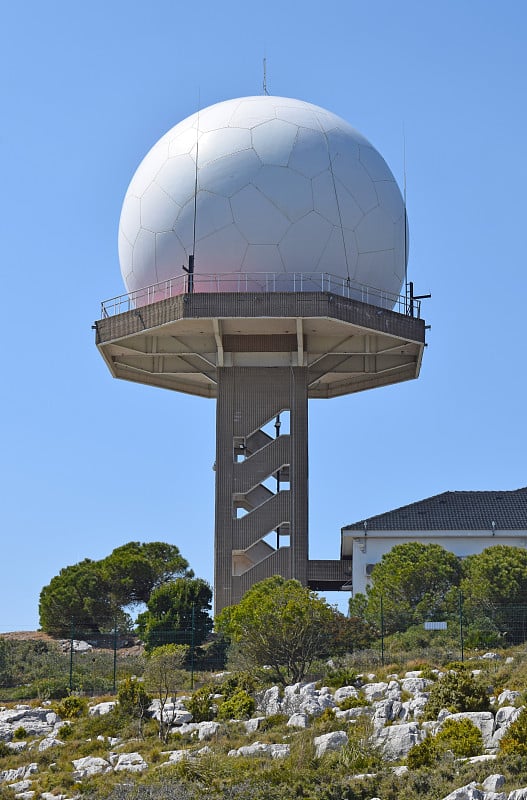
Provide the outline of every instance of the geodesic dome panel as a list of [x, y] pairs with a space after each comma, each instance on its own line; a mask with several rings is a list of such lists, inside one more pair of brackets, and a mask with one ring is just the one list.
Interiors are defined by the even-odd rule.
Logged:
[[263, 96], [234, 99], [213, 105], [180, 122], [157, 142], [137, 169], [125, 196], [119, 228], [119, 253], [122, 273], [128, 292], [179, 276], [194, 250], [196, 276], [235, 273], [327, 273], [397, 295], [404, 277], [407, 239], [403, 198], [388, 165], [372, 145], [343, 119], [317, 106], [289, 98]]

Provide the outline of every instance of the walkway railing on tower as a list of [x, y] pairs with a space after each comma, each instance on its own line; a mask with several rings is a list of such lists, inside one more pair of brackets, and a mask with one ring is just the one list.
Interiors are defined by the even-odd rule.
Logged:
[[[391, 293], [338, 276], [327, 273], [276, 273], [272, 272], [242, 273], [237, 272], [220, 274], [193, 274], [193, 293], [300, 292], [327, 292], [418, 318], [420, 317], [420, 301], [414, 298], [411, 304], [406, 296]], [[101, 318], [109, 317], [187, 293], [189, 292], [189, 275], [183, 274], [173, 278], [103, 301], [101, 305]]]

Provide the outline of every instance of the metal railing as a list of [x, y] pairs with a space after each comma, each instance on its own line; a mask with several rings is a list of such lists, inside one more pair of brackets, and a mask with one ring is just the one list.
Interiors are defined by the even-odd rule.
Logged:
[[[287, 273], [258, 272], [254, 273], [193, 274], [193, 293], [235, 293], [258, 292], [266, 293], [283, 292], [327, 292], [417, 318], [420, 316], [420, 301], [415, 299], [411, 303], [409, 297], [388, 292], [328, 273]], [[101, 318], [106, 318], [157, 302], [188, 293], [189, 275], [182, 275], [103, 301], [101, 305]]]

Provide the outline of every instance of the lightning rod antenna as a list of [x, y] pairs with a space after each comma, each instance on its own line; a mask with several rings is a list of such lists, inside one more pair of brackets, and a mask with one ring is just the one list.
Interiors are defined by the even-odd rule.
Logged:
[[408, 253], [407, 230], [407, 186], [406, 163], [406, 148], [405, 129], [403, 123], [403, 196], [404, 218], [403, 222], [404, 224], [404, 266], [405, 288], [405, 294], [408, 298], [408, 285], [407, 262]]
[[263, 92], [264, 96], [268, 96], [269, 93], [267, 87], [267, 76], [266, 63], [266, 59], [264, 56], [263, 61]]
[[197, 210], [198, 176], [199, 137], [200, 95], [200, 91], [198, 88], [198, 103], [197, 116], [196, 139], [195, 170], [194, 195], [193, 214], [193, 232], [192, 253], [189, 254], [188, 263], [188, 267], [183, 265], [183, 270], [188, 274], [188, 281], [187, 285], [188, 293], [193, 293], [194, 289], [194, 278], [195, 258], [196, 236]]

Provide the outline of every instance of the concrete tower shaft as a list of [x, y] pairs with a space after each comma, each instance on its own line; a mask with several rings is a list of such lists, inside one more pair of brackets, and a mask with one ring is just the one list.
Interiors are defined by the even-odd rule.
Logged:
[[[308, 371], [304, 366], [291, 368], [225, 367], [218, 369], [216, 484], [215, 602], [217, 609], [237, 602], [254, 583], [270, 575], [277, 574], [307, 583], [308, 539], [308, 426], [307, 403]], [[290, 414], [290, 432], [273, 438], [261, 429], [265, 424], [285, 412]], [[265, 486], [263, 482], [270, 478], [276, 480], [276, 492]], [[243, 516], [237, 516], [240, 508], [248, 512]], [[274, 542], [269, 542], [266, 537], [273, 533]]]

